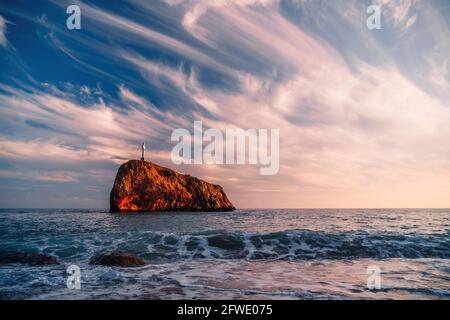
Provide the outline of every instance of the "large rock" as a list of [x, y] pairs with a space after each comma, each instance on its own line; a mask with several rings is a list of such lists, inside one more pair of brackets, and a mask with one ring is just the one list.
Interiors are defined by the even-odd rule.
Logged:
[[39, 253], [26, 252], [10, 251], [0, 252], [0, 265], [20, 263], [20, 264], [24, 264], [32, 266], [37, 266], [54, 265], [59, 263], [56, 257], [51, 256]]
[[132, 160], [120, 166], [110, 196], [110, 212], [139, 212], [162, 211], [229, 211], [236, 210], [227, 197], [221, 186], [211, 184], [200, 179], [188, 175], [184, 175], [172, 170], [153, 163], [140, 160]]
[[112, 251], [114, 252], [109, 252], [101, 254], [95, 256], [90, 260], [90, 264], [97, 265], [109, 266], [130, 267], [136, 267], [143, 266], [147, 263], [143, 259], [133, 254], [125, 252], [117, 251]]

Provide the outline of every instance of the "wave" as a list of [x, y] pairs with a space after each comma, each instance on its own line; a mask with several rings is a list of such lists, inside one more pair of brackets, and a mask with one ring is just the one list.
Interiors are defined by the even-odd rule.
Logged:
[[207, 259], [288, 260], [373, 258], [377, 259], [394, 258], [450, 258], [450, 248], [449, 233], [445, 234], [365, 233], [353, 233], [349, 232], [337, 233], [332, 233], [304, 230], [292, 230], [265, 234], [242, 232], [215, 231], [193, 234], [183, 234], [147, 232], [122, 242], [117, 249], [132, 251], [149, 260]]

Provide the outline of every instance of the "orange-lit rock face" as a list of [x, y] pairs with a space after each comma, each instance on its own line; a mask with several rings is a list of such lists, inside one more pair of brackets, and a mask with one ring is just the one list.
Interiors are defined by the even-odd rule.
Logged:
[[110, 197], [110, 212], [134, 212], [157, 211], [230, 211], [235, 209], [227, 197], [221, 186], [212, 184], [188, 175], [184, 175], [170, 169], [145, 161], [131, 160], [121, 166], [118, 171]]
[[129, 197], [125, 197], [120, 200], [117, 206], [120, 212], [121, 211], [138, 211], [139, 209], [140, 208], [136, 205], [134, 203], [137, 197], [133, 196]]

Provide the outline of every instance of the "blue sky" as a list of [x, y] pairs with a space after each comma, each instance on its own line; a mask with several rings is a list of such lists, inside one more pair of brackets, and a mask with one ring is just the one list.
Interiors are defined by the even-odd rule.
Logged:
[[[146, 1], [1, 1], [0, 9], [0, 207], [107, 207], [110, 189], [118, 166], [128, 159], [140, 158], [139, 144], [146, 140], [151, 160], [223, 185], [237, 207], [446, 207], [450, 206], [450, 43], [450, 2], [443, 0], [420, 0], [326, 1], [322, 0]], [[280, 172], [275, 176], [260, 176], [255, 166], [211, 165], [175, 166], [170, 160], [170, 132], [179, 127], [192, 130], [193, 120], [201, 120], [209, 128], [280, 128]], [[73, 2], [81, 7], [82, 30], [67, 30], [66, 25], [66, 7]], [[366, 26], [366, 7], [375, 3], [382, 8], [382, 30], [369, 30]]]

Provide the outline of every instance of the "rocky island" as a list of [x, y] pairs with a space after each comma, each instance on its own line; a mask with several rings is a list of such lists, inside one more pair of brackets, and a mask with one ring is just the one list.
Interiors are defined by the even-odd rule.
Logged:
[[235, 208], [226, 195], [223, 189], [220, 185], [215, 185], [189, 175], [185, 175], [168, 168], [160, 166], [154, 163], [143, 160], [130, 160], [120, 166], [110, 196], [110, 212], [142, 212], [165, 211], [233, 211]]

